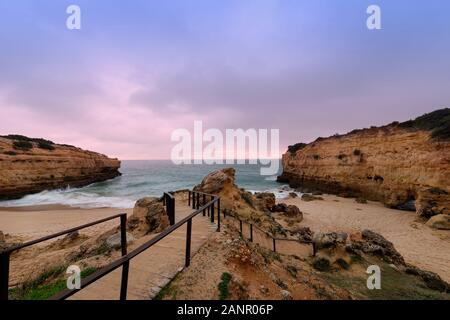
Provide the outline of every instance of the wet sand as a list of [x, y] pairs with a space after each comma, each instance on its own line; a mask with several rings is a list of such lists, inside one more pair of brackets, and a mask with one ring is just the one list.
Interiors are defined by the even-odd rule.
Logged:
[[371, 202], [364, 204], [356, 203], [355, 199], [349, 199], [328, 195], [323, 195], [324, 201], [305, 202], [298, 198], [281, 200], [280, 202], [297, 205], [304, 214], [304, 219], [300, 225], [309, 227], [314, 231], [326, 232], [337, 231], [342, 231], [350, 233], [369, 229], [381, 234], [394, 244], [395, 248], [403, 255], [406, 261], [423, 269], [437, 273], [448, 282], [450, 282], [450, 231], [440, 231], [429, 228], [418, 220], [415, 213], [386, 208], [381, 203]]

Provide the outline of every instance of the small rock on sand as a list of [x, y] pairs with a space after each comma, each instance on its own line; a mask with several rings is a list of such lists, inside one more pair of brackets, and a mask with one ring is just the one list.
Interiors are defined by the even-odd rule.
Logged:
[[435, 229], [446, 230], [450, 230], [450, 215], [440, 214], [442, 215], [437, 215], [429, 219], [429, 221], [425, 224], [428, 226]]

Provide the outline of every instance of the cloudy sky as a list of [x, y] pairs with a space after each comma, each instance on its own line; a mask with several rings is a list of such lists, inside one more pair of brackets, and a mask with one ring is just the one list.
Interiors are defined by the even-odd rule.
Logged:
[[[450, 2], [443, 0], [193, 0], [146, 1], [87, 0], [0, 0], [0, 134], [17, 133], [75, 145], [125, 159], [167, 159], [174, 144], [170, 140], [172, 130], [179, 128], [192, 129], [194, 120], [202, 120], [206, 128], [278, 128], [280, 133], [282, 151], [291, 144], [360, 128], [413, 118], [424, 113], [450, 105]], [[71, 4], [80, 5], [82, 12], [82, 29], [73, 31], [66, 29], [66, 7]], [[378, 4], [382, 10], [382, 30], [371, 31], [366, 28], [366, 9], [371, 4]]]

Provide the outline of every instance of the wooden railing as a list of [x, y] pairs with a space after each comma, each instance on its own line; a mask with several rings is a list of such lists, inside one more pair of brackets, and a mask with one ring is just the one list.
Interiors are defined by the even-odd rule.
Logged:
[[[0, 252], [0, 300], [8, 300], [9, 282], [9, 278], [10, 260], [11, 254], [17, 251], [36, 244], [46, 241], [77, 231], [112, 220], [120, 217], [120, 223], [121, 245], [122, 256], [126, 256], [127, 252], [126, 227], [126, 213], [121, 214], [115, 215], [110, 217], [99, 220], [60, 232], [34, 240], [21, 244], [10, 247]], [[128, 265], [125, 267], [128, 268]]]
[[[313, 241], [304, 240], [298, 239], [286, 238], [278, 237], [250, 222], [248, 222], [236, 216], [227, 214], [225, 210], [223, 210], [223, 219], [232, 219], [239, 224], [239, 232], [242, 237], [247, 239], [251, 242], [255, 241], [254, 240], [254, 230], [257, 230], [265, 235], [272, 243], [271, 249], [275, 252], [277, 252], [277, 242], [290, 242], [302, 244], [307, 244], [312, 246], [312, 254], [315, 255], [316, 251]], [[188, 205], [192, 205], [192, 208], [196, 208], [198, 209], [200, 205], [211, 199], [214, 195], [204, 193], [196, 191], [189, 191]], [[211, 217], [211, 222], [215, 222], [214, 209], [214, 205], [206, 210], [203, 214], [204, 216], [206, 214]], [[244, 235], [243, 225], [248, 225], [249, 232], [248, 236]], [[218, 231], [220, 231], [220, 227], [221, 219], [219, 213], [217, 216]], [[220, 202], [218, 208], [220, 211]]]

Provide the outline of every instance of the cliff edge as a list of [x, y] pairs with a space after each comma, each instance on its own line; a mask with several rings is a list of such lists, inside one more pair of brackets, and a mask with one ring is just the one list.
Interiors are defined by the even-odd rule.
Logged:
[[279, 182], [287, 183], [296, 188], [311, 188], [330, 193], [359, 197], [382, 202], [392, 208], [416, 210], [420, 216], [427, 218], [437, 215], [450, 215], [450, 108], [445, 108], [422, 116], [416, 119], [401, 123], [397, 122], [381, 127], [372, 127], [368, 129], [355, 130], [345, 135], [337, 135], [327, 138], [320, 138], [309, 144], [300, 143], [292, 147], [282, 156], [283, 172], [278, 178]]
[[96, 182], [104, 181], [119, 176], [120, 161], [101, 154], [80, 149], [73, 146], [56, 144], [48, 140], [30, 138], [18, 135], [0, 136], [0, 199], [10, 199], [19, 198], [27, 194], [36, 193], [45, 190], [69, 187], [81, 187]]

